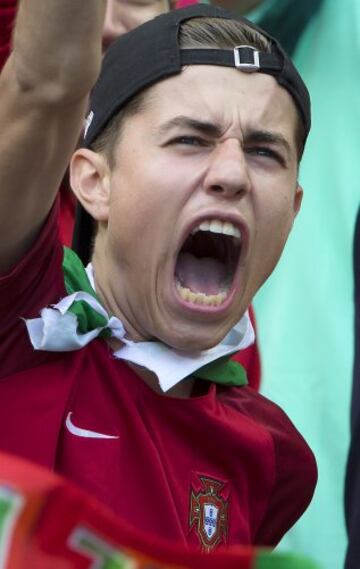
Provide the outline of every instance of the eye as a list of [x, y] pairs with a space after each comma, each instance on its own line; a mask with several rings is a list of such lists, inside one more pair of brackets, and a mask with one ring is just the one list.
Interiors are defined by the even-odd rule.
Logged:
[[275, 161], [285, 168], [286, 162], [284, 157], [277, 151], [270, 147], [262, 146], [257, 146], [253, 147], [250, 147], [244, 151], [250, 155]]
[[169, 144], [176, 145], [176, 144], [186, 146], [207, 146], [208, 142], [204, 139], [200, 137], [192, 135], [184, 135], [176, 137], [169, 141]]

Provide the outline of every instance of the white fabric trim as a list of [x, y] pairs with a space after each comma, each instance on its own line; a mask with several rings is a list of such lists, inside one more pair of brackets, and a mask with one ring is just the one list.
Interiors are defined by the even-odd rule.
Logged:
[[[126, 338], [126, 331], [121, 321], [115, 316], [110, 317], [101, 304], [92, 296], [85, 292], [79, 291], [64, 298], [57, 304], [42, 310], [39, 318], [25, 320], [29, 336], [34, 349], [53, 351], [72, 351], [82, 348], [98, 336], [104, 328], [110, 328], [113, 337], [121, 340], [123, 346], [113, 353], [115, 358], [128, 361], [146, 368], [154, 373], [158, 378], [161, 389], [164, 393], [200, 368], [222, 357], [230, 355], [251, 345], [256, 337], [247, 311], [242, 318], [219, 344], [211, 349], [202, 351], [186, 352], [173, 349], [160, 342], [134, 342]], [[75, 301], [85, 301], [108, 321], [105, 326], [93, 330], [85, 334], [77, 333], [77, 317], [68, 310]], [[90, 264], [85, 268], [91, 284], [96, 291], [92, 265]]]
[[[57, 304], [52, 306], [52, 308], [44, 308], [41, 312], [39, 318], [33, 319], [24, 319], [33, 348], [40, 350], [55, 351], [73, 351], [82, 348], [98, 336], [101, 331], [106, 327], [110, 328], [114, 337], [122, 340], [125, 335], [125, 330], [121, 322], [117, 317], [110, 317], [100, 303], [91, 295], [85, 292], [79, 291], [64, 298]], [[71, 306], [75, 301], [85, 301], [97, 312], [105, 318], [107, 323], [104, 327], [97, 328], [85, 334], [79, 334], [77, 331], [77, 320], [75, 315], [68, 311]]]
[[160, 342], [150, 342], [128, 343], [114, 353], [114, 358], [123, 359], [147, 368], [152, 371], [157, 375], [161, 389], [164, 393], [174, 386], [186, 377], [190, 375], [200, 368], [220, 358], [234, 353], [249, 346], [254, 342], [255, 336], [254, 331], [247, 311], [239, 322], [229, 333], [220, 344], [208, 350], [196, 352], [182, 352], [169, 347]]

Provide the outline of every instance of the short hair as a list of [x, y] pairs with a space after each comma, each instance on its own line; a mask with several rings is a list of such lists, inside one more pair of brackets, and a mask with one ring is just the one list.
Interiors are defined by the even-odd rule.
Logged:
[[[271, 53], [271, 43], [264, 35], [243, 21], [229, 19], [208, 17], [195, 17], [182, 23], [180, 27], [178, 41], [181, 49], [232, 49], [238, 45], [248, 45], [260, 51], [267, 53]], [[152, 86], [149, 86], [129, 100], [108, 123], [104, 129], [92, 143], [89, 147], [94, 151], [105, 155], [111, 168], [115, 165], [115, 148], [121, 137], [123, 125], [126, 119], [144, 109], [148, 101], [148, 93]], [[302, 159], [306, 136], [303, 120], [297, 107], [297, 121], [295, 135], [298, 163]]]

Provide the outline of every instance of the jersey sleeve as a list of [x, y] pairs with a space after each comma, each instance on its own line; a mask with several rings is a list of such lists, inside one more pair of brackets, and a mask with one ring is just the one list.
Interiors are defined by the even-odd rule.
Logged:
[[317, 470], [315, 458], [311, 450], [303, 438], [282, 410], [277, 408], [276, 418], [272, 426], [268, 426], [269, 433], [273, 441], [274, 453], [274, 465], [275, 469], [274, 484], [269, 499], [264, 516], [255, 536], [254, 543], [264, 546], [275, 546], [301, 516], [310, 504], [317, 481]]
[[16, 0], [0, 0], [0, 72], [3, 67], [8, 57], [11, 50], [11, 39], [12, 31], [15, 19], [16, 12], [17, 2]]
[[0, 359], [1, 363], [0, 374], [2, 378], [48, 361], [51, 356], [47, 352], [35, 351], [32, 346], [28, 337], [24, 319], [33, 318], [38, 316], [42, 308], [56, 302], [66, 294], [64, 286], [62, 267], [63, 250], [59, 239], [58, 222], [58, 203], [52, 209], [35, 243], [21, 261], [6, 274], [0, 277]]

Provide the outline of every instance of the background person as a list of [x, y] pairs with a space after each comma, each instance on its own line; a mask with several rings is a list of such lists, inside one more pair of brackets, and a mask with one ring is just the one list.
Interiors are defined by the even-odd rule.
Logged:
[[167, 11], [175, 6], [174, 0], [107, 0], [107, 4], [103, 32], [103, 47], [104, 51], [116, 38], [158, 15]]
[[353, 263], [354, 269], [354, 288], [355, 310], [354, 326], [355, 332], [355, 348], [353, 372], [352, 404], [351, 413], [351, 442], [347, 466], [347, 470], [345, 492], [345, 509], [348, 538], [349, 540], [345, 565], [345, 569], [355, 569], [359, 566], [360, 560], [360, 546], [358, 537], [360, 525], [360, 411], [360, 210], [358, 210], [354, 239]]

